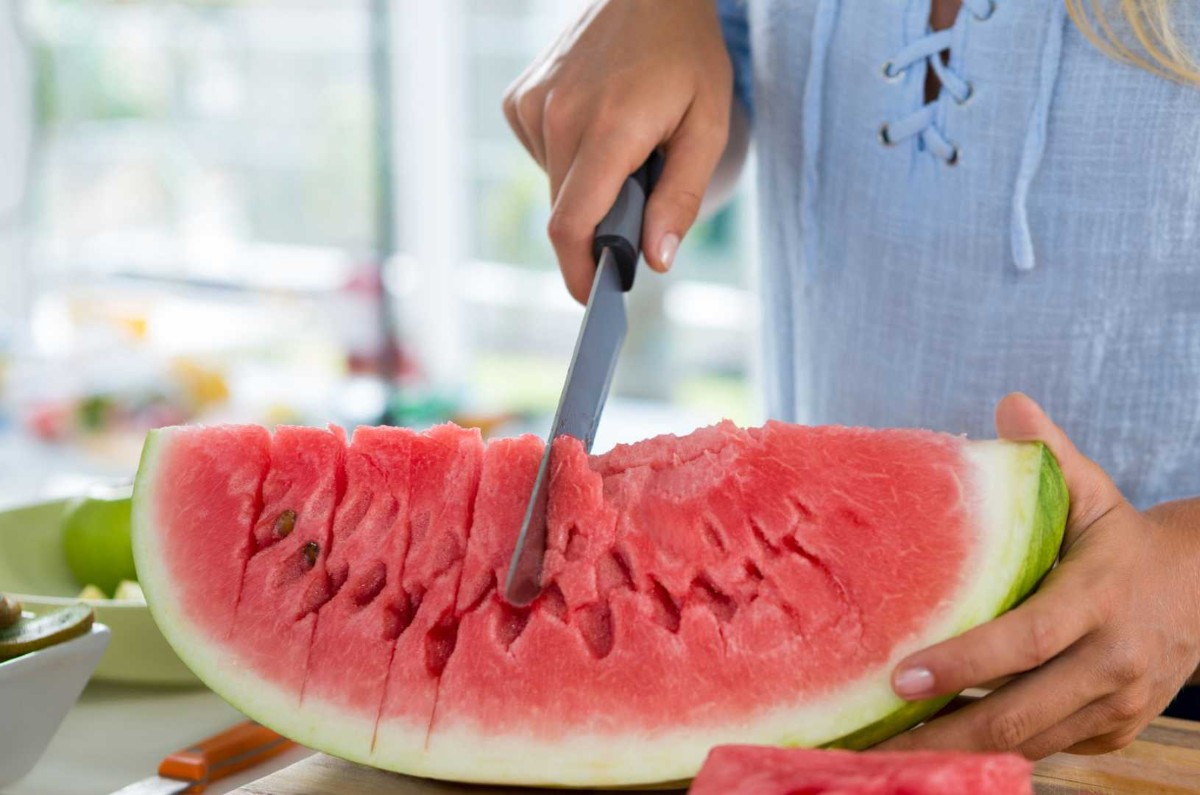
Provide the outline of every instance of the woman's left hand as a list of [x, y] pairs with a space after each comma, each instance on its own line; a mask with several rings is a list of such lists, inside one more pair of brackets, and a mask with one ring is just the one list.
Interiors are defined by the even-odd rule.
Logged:
[[999, 436], [1010, 439], [1044, 441], [1057, 458], [1067, 482], [1071, 506], [1059, 564], [1025, 603], [992, 621], [906, 658], [893, 673], [893, 688], [909, 701], [955, 692], [1006, 677], [1015, 677], [975, 703], [937, 718], [880, 746], [889, 749], [952, 749], [1018, 752], [1034, 760], [1062, 750], [1091, 755], [1125, 747], [1171, 700], [1200, 664], [1200, 501], [1174, 503], [1143, 513], [1137, 512], [1098, 465], [1081, 454], [1030, 398], [1014, 393], [1000, 402], [995, 416]]

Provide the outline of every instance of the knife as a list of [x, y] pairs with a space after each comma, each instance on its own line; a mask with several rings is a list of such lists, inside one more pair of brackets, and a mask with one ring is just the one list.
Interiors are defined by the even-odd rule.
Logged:
[[158, 774], [127, 786], [112, 795], [175, 795], [179, 793], [201, 793], [209, 784], [273, 757], [294, 745], [292, 741], [256, 723], [248, 721], [232, 727], [200, 742], [167, 756], [159, 766]]
[[561, 435], [574, 436], [590, 452], [627, 326], [623, 294], [632, 288], [641, 249], [641, 234], [645, 203], [661, 171], [662, 157], [656, 150], [639, 169], [625, 180], [615, 202], [597, 228], [592, 246], [597, 269], [567, 375], [506, 578], [504, 596], [515, 606], [528, 606], [541, 591], [541, 572], [546, 542], [546, 513], [553, 441]]

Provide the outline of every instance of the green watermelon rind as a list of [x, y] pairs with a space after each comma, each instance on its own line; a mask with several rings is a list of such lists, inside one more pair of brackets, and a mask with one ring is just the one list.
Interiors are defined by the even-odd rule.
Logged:
[[[1021, 567], [1021, 578], [1017, 580], [991, 616], [996, 617], [1018, 605], [1033, 592], [1057, 560], [1069, 509], [1069, 497], [1065, 480], [1055, 457], [1043, 443], [1037, 441], [1036, 446], [1040, 453], [1038, 488], [1031, 531], [1032, 539]], [[953, 699], [956, 693], [909, 703], [882, 719], [822, 747], [861, 750], [876, 745], [917, 725], [941, 709]], [[973, 622], [966, 622], [958, 631], [964, 632], [974, 626]]]
[[1033, 542], [1030, 546], [1024, 567], [1024, 577], [1014, 585], [999, 612], [1003, 612], [1017, 605], [1033, 592], [1057, 560], [1064, 535], [1069, 508], [1069, 495], [1066, 481], [1055, 457], [1043, 443], [1037, 441], [1036, 446], [1041, 449], [1041, 463], [1039, 473], [1039, 488], [1033, 525]]
[[[964, 581], [969, 581], [944, 614], [880, 669], [865, 672], [842, 689], [807, 706], [787, 707], [739, 729], [732, 726], [699, 737], [684, 730], [678, 736], [562, 737], [552, 749], [519, 737], [472, 734], [442, 737], [435, 750], [399, 736], [365, 757], [348, 738], [356, 727], [341, 721], [337, 710], [297, 709], [295, 702], [270, 682], [239, 672], [237, 662], [192, 628], [164, 565], [155, 519], [159, 498], [156, 469], [174, 429], [148, 434], [135, 486], [133, 523], [135, 559], [153, 617], [181, 658], [232, 706], [298, 742], [352, 760], [415, 775], [478, 783], [627, 787], [678, 781], [694, 775], [710, 746], [732, 742], [860, 748], [870, 746], [913, 726], [940, 708], [948, 698], [909, 703], [895, 697], [887, 683], [891, 668], [900, 657], [981, 624], [1016, 604], [1035, 588], [1056, 559], [1067, 514], [1066, 488], [1056, 462], [1041, 443], [964, 442], [964, 452], [989, 496], [979, 556]], [[532, 772], [524, 762], [533, 753], [545, 761], [543, 768]]]

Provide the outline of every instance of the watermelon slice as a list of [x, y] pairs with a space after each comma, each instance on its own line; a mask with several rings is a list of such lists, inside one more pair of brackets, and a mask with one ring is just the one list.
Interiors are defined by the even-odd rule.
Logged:
[[689, 790], [689, 795], [965, 795], [1032, 795], [1032, 763], [1017, 754], [982, 754], [959, 752], [876, 752], [860, 753], [838, 750], [783, 749], [759, 746], [722, 746], [712, 750]]
[[691, 778], [713, 746], [733, 743], [864, 748], [911, 726], [943, 702], [903, 702], [890, 691], [890, 670], [904, 655], [989, 620], [1027, 595], [1055, 560], [1067, 512], [1066, 488], [1053, 458], [1041, 444], [967, 440], [933, 432], [768, 425], [750, 430], [725, 423], [682, 437], [658, 437], [592, 457], [572, 438], [555, 442], [543, 594], [527, 610], [510, 607], [499, 594], [543, 448], [534, 436], [483, 443], [477, 433], [446, 425], [427, 432], [361, 427], [349, 442], [335, 430], [233, 426], [167, 428], [149, 435], [135, 489], [133, 535], [138, 573], [154, 616], [173, 647], [203, 681], [248, 715], [308, 746], [382, 768], [461, 781], [592, 786], [642, 784]]

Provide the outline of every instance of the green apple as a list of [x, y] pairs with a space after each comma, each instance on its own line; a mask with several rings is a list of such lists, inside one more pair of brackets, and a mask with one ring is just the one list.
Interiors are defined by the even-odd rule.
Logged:
[[131, 501], [127, 490], [123, 493], [99, 492], [73, 501], [67, 508], [64, 518], [63, 535], [64, 551], [69, 568], [79, 583], [98, 586], [106, 595], [112, 595], [122, 580], [137, 580], [131, 544]]

